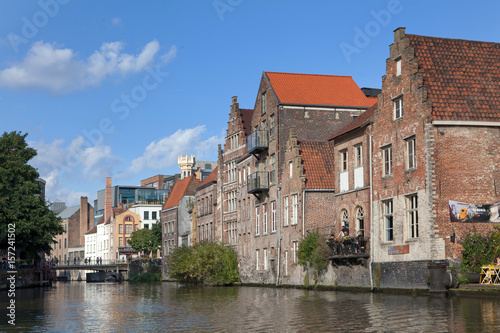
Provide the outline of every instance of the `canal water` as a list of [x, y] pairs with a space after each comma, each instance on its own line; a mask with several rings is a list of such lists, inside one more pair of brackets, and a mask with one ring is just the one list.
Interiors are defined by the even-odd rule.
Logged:
[[443, 295], [424, 296], [395, 295], [375, 293], [360, 293], [260, 287], [209, 287], [203, 288], [185, 287], [172, 283], [139, 284], [127, 283], [108, 283], [58, 282], [55, 287], [42, 289], [16, 289], [15, 302], [15, 326], [8, 325], [8, 307], [10, 298], [6, 292], [0, 292], [0, 332], [7, 332], [500, 332], [500, 298], [477, 298], [447, 297]]

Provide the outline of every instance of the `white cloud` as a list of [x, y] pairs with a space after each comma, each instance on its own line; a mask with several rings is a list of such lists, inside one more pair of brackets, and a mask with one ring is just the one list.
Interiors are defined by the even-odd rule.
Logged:
[[29, 163], [37, 169], [40, 175], [46, 182], [46, 195], [47, 199], [53, 201], [57, 198], [73, 205], [74, 201], [78, 204], [80, 196], [85, 196], [90, 197], [88, 193], [81, 191], [70, 189], [68, 187], [98, 179], [103, 179], [108, 176], [112, 175], [112, 170], [118, 162], [118, 158], [113, 155], [110, 147], [98, 142], [93, 146], [81, 136], [79, 136], [67, 144], [61, 139], [48, 143], [43, 140], [39, 142], [29, 142], [29, 145], [37, 150], [37, 155]]
[[[94, 86], [99, 84], [110, 75], [118, 74], [125, 75], [141, 71], [152, 64], [160, 49], [160, 45], [157, 40], [153, 40], [144, 46], [143, 50], [137, 55], [132, 55], [122, 52], [124, 45], [120, 42], [103, 43], [99, 50], [94, 51], [87, 59], [80, 59], [74, 51], [68, 48], [59, 48], [53, 44], [45, 43], [41, 41], [34, 43], [24, 60], [0, 71], [0, 86], [17, 89], [46, 89], [56, 94], [67, 93], [90, 86]], [[165, 62], [176, 56], [176, 47], [172, 46], [166, 54], [161, 56], [161, 61]]]
[[202, 135], [206, 130], [205, 126], [198, 126], [192, 129], [178, 130], [173, 134], [158, 141], [151, 142], [145, 149], [143, 155], [133, 160], [130, 166], [124, 171], [115, 176], [119, 178], [137, 174], [146, 168], [154, 170], [163, 169], [177, 164], [177, 159], [179, 155], [186, 154], [194, 154], [198, 160], [202, 160], [217, 154], [217, 146], [223, 142], [223, 137], [211, 137], [207, 139], [202, 139]]
[[116, 17], [118, 18], [113, 18], [111, 21], [112, 25], [117, 26], [122, 26], [122, 22], [121, 18]]

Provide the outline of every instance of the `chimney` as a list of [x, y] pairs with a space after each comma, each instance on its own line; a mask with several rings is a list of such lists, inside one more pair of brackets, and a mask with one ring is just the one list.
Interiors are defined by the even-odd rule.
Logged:
[[90, 231], [89, 215], [88, 198], [83, 196], [82, 196], [80, 200], [80, 209], [79, 230], [80, 233], [79, 238], [79, 244], [80, 246], [84, 246], [85, 242], [85, 234], [89, 229]]
[[106, 177], [105, 197], [104, 214], [104, 223], [106, 222], [108, 218], [112, 215], [112, 191], [111, 186], [112, 182], [111, 181], [111, 177]]

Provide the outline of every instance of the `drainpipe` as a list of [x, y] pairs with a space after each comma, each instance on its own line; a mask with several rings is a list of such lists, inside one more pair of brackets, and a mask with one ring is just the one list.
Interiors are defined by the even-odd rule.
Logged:
[[280, 266], [281, 246], [281, 184], [277, 184], [278, 194], [278, 242], [278, 246], [277, 250], [278, 254], [277, 259], [277, 269], [276, 286], [280, 285], [279, 284], [280, 274]]
[[370, 282], [371, 290], [374, 291], [372, 266], [373, 262], [373, 242], [374, 244], [373, 235], [373, 197], [373, 163], [372, 159], [373, 153], [373, 135], [370, 135], [369, 140], [369, 157], [370, 179], [370, 255], [369, 268]]

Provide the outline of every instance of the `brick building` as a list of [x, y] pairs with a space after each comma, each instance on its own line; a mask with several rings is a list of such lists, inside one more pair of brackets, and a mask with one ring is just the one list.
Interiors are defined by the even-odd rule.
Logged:
[[[250, 123], [251, 132], [246, 139], [247, 154], [238, 160], [236, 174], [246, 174], [246, 179], [238, 179], [240, 214], [237, 226], [238, 238], [238, 253], [240, 261], [240, 273], [244, 282], [261, 282], [272, 283], [278, 280], [282, 283], [301, 284], [302, 276], [297, 264], [298, 245], [306, 231], [318, 227], [324, 228], [333, 223], [333, 212], [331, 208], [333, 188], [326, 189], [322, 186], [334, 185], [331, 180], [316, 189], [313, 180], [320, 175], [311, 170], [305, 170], [306, 158], [314, 159], [315, 154], [333, 144], [325, 142], [336, 132], [375, 103], [375, 99], [367, 97], [349, 76], [341, 76], [263, 72], [254, 109]], [[314, 196], [327, 203], [311, 209], [314, 205]], [[309, 214], [310, 220], [304, 218], [303, 213]], [[310, 166], [317, 165], [311, 160]], [[325, 210], [319, 212], [318, 207]], [[323, 163], [322, 170], [326, 170]]]
[[397, 28], [394, 33], [394, 42], [390, 47], [390, 55], [386, 62], [386, 73], [382, 81], [382, 91], [378, 98], [378, 106], [373, 115], [373, 214], [372, 218], [373, 260], [385, 273], [380, 282], [380, 286], [424, 287], [428, 262], [460, 257], [461, 246], [455, 240], [467, 230], [474, 227], [491, 228], [491, 223], [462, 223], [450, 222], [451, 201], [475, 204], [492, 204], [500, 201], [500, 92], [500, 44], [405, 34], [405, 28]]
[[178, 246], [184, 245], [188, 246], [192, 244], [192, 209], [195, 204], [195, 195], [196, 189], [199, 185], [197, 179], [192, 175], [181, 180], [177, 181], [168, 199], [160, 213], [160, 221], [162, 225], [162, 235], [163, 255], [168, 257], [170, 250]]
[[215, 209], [217, 201], [217, 178], [218, 168], [216, 167], [212, 172], [200, 185], [196, 190], [196, 210], [195, 227], [193, 230], [193, 242], [209, 241], [211, 242], [220, 240], [221, 231], [221, 227], [216, 224], [216, 209]]

